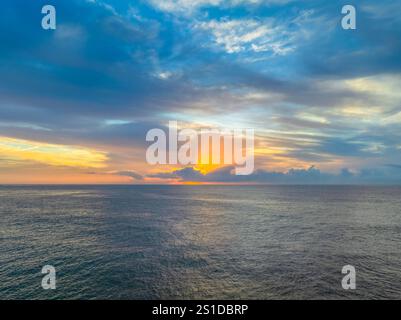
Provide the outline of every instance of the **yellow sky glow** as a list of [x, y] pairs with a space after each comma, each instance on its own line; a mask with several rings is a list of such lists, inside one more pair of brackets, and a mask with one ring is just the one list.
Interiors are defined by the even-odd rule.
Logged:
[[106, 161], [109, 159], [105, 153], [81, 147], [43, 143], [19, 139], [4, 137], [0, 137], [0, 157], [17, 161], [26, 161], [39, 163], [52, 166], [60, 166], [82, 168], [102, 168], [106, 167]]

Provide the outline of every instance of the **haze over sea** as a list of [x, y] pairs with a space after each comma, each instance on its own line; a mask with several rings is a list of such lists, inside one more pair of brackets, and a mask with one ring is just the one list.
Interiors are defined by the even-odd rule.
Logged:
[[[401, 298], [401, 187], [337, 186], [1, 186], [0, 194], [0, 298], [5, 299], [240, 299], [322, 299]], [[57, 289], [45, 291], [41, 287], [41, 268], [48, 263], [57, 269]], [[346, 291], [341, 288], [342, 267], [349, 264], [355, 266], [357, 273], [357, 289]]]

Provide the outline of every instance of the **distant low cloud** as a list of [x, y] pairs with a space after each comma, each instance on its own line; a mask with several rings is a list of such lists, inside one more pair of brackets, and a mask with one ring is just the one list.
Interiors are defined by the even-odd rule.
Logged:
[[189, 167], [169, 173], [164, 173], [149, 175], [150, 178], [169, 179], [176, 179], [182, 182], [194, 182], [243, 183], [278, 184], [401, 184], [401, 170], [389, 170], [385, 168], [381, 169], [365, 169], [355, 173], [346, 168], [341, 170], [338, 174], [322, 172], [314, 166], [307, 169], [291, 169], [286, 172], [273, 172], [265, 170], [257, 170], [252, 175], [246, 176], [239, 176], [235, 175], [234, 167], [226, 167], [218, 169], [205, 175], [193, 168]]
[[111, 174], [125, 177], [129, 177], [133, 179], [133, 180], [137, 180], [139, 181], [143, 180], [143, 176], [140, 174], [134, 171], [116, 171], [118, 172], [114, 172]]

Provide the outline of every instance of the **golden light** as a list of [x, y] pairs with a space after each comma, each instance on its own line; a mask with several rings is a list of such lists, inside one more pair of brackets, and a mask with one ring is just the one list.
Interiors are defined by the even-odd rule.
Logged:
[[11, 160], [35, 162], [52, 166], [61, 166], [83, 168], [102, 168], [106, 167], [106, 161], [109, 159], [105, 153], [86, 148], [66, 145], [62, 145], [43, 143], [33, 141], [4, 137], [0, 137], [0, 156]]

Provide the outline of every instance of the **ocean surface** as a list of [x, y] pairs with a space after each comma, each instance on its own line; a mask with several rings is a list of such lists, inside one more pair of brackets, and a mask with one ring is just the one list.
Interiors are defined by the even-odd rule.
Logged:
[[[2, 186], [0, 190], [0, 299], [344, 299], [401, 299], [401, 187], [309, 186], [52, 186], [18, 187]], [[44, 265], [53, 265], [57, 272], [57, 290], [43, 290], [41, 269]], [[346, 265], [353, 265], [356, 269], [356, 290], [343, 290], [341, 268]]]

